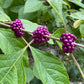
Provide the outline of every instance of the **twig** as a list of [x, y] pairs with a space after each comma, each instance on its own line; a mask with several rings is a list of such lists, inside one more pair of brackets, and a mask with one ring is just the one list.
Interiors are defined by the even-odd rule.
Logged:
[[28, 43], [24, 38], [23, 36], [22, 38], [25, 42], [27, 45]]
[[80, 66], [76, 60], [72, 53], [71, 54], [71, 55], [74, 61], [80, 72], [84, 80], [84, 75], [80, 67]]
[[12, 22], [1, 22], [3, 23], [7, 24], [5, 23], [9, 24]]
[[32, 32], [21, 28], [19, 29], [25, 32], [32, 33]]
[[[44, 37], [49, 38], [51, 39], [60, 41], [60, 39], [55, 37], [44, 35]], [[84, 45], [80, 44], [74, 42], [73, 44], [77, 46], [83, 47], [84, 49]], [[8, 27], [9, 27], [11, 26], [2, 22], [0, 22], [1, 25]], [[25, 31], [23, 32], [33, 33], [33, 32], [20, 28], [20, 30]], [[64, 26], [66, 27], [66, 25]], [[65, 24], [65, 23], [64, 22], [64, 24]], [[67, 28], [65, 28], [65, 29], [66, 29]]]
[[30, 45], [31, 44], [35, 41], [34, 40], [33, 38], [29, 43], [27, 42], [26, 41], [28, 48]]
[[1, 25], [8, 27], [9, 27], [11, 26], [2, 22], [0, 22]]
[[65, 32], [66, 34], [67, 32], [67, 30], [66, 25], [63, 19], [62, 21], [64, 26]]
[[82, 47], [84, 48], [84, 45], [80, 44], [74, 42], [73, 44], [77, 46]]
[[56, 40], [60, 41], [60, 39], [55, 37], [44, 35], [44, 37], [45, 37]]
[[24, 43], [29, 44], [34, 42], [34, 39], [32, 39], [30, 43], [27, 42], [24, 38], [23, 36], [22, 39], [26, 42]]
[[[60, 41], [60, 39], [55, 37], [44, 35], [44, 37], [56, 40]], [[21, 28], [21, 30], [29, 33], [33, 33], [32, 32]]]
[[66, 34], [67, 32], [66, 25], [62, 16], [56, 9], [51, 3], [50, 4], [55, 11], [56, 12], [63, 23], [65, 31]]

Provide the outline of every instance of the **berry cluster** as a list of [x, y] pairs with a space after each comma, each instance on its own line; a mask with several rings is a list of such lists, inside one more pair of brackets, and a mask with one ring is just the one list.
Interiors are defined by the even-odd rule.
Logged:
[[49, 40], [50, 39], [43, 36], [45, 35], [49, 36], [49, 33], [46, 26], [42, 27], [44, 26], [39, 26], [33, 33], [32, 39], [33, 38], [34, 39], [34, 43], [37, 44], [38, 43], [42, 43]]
[[20, 30], [20, 28], [24, 29], [23, 25], [20, 19], [16, 19], [15, 21], [10, 24], [10, 28], [13, 30], [16, 37], [17, 38], [22, 37], [24, 33], [24, 31]]
[[75, 45], [74, 46], [73, 41], [74, 43], [77, 38], [76, 36], [70, 33], [63, 33], [61, 36], [60, 40], [63, 42], [62, 49], [63, 47], [63, 52], [66, 53], [72, 53], [74, 49]]

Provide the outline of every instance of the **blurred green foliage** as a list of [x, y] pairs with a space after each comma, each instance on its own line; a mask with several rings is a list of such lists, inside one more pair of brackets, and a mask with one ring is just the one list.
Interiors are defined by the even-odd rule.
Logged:
[[[30, 27], [30, 32], [31, 31], [33, 31], [32, 27], [36, 28], [34, 30], [36, 29], [38, 25], [45, 25], [49, 28], [48, 29], [52, 36], [59, 37], [64, 31], [64, 29], [61, 29], [64, 27], [62, 22], [60, 18], [59, 19], [59, 14], [62, 17], [65, 22], [67, 27], [67, 31], [77, 36], [77, 42], [84, 44], [84, 22], [80, 23], [79, 22], [79, 27], [78, 25], [76, 29], [73, 24], [74, 24], [75, 21], [79, 20], [84, 21], [84, 1], [82, 0], [59, 0], [61, 1], [57, 0], [47, 0], [49, 4], [45, 3], [45, 0], [33, 0], [35, 1], [31, 0], [0, 0], [0, 18], [1, 16], [0, 21], [16, 20], [14, 19], [18, 18], [21, 19], [23, 23], [27, 30], [28, 28], [26, 27]], [[64, 59], [64, 63], [66, 67], [71, 81], [82, 81], [82, 78], [76, 66], [72, 60], [72, 58], [68, 56], [65, 56]], [[74, 56], [75, 56], [83, 71], [84, 73], [84, 60], [83, 62], [84, 56], [84, 49], [82, 48], [77, 48], [77, 46], [74, 52]], [[31, 84], [41, 84], [41, 81], [35, 78], [34, 77], [31, 73], [32, 71], [32, 69], [28, 69], [29, 72], [31, 76], [33, 77], [28, 80], [29, 83], [31, 80]], [[31, 26], [31, 28], [28, 24], [32, 25], [32, 21], [33, 22], [38, 24], [34, 24], [34, 26]], [[61, 49], [61, 43], [59, 42], [57, 42], [60, 47]], [[53, 41], [49, 42], [50, 44], [54, 44], [51, 42]], [[5, 11], [5, 15], [4, 13]]]

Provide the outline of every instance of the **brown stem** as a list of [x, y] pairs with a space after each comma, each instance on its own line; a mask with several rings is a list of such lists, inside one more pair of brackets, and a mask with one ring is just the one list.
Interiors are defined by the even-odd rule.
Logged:
[[44, 35], [44, 37], [56, 40], [60, 41], [60, 39], [55, 37]]
[[[60, 41], [60, 39], [55, 37], [44, 35], [44, 37], [56, 40]], [[84, 49], [84, 45], [80, 44], [74, 42], [73, 44], [77, 46], [83, 47]], [[11, 26], [2, 22], [0, 22], [1, 25], [8, 27], [9, 27]], [[23, 32], [33, 33], [33, 32], [20, 28], [20, 30], [25, 31]], [[65, 27], [65, 32], [66, 30], [66, 25], [64, 25]], [[65, 23], [64, 22], [64, 24], [65, 24]]]
[[32, 44], [34, 41], [34, 39], [33, 39], [28, 43], [27, 41], [27, 46], [31, 46], [29, 45]]
[[80, 72], [84, 80], [84, 75], [80, 67], [80, 66], [76, 60], [72, 53], [71, 54], [71, 55], [74, 61]]
[[7, 24], [5, 23], [9, 24], [12, 22], [1, 22], [3, 23]]
[[23, 36], [22, 38], [25, 42], [27, 45], [28, 43], [24, 38]]
[[30, 44], [34, 42], [34, 39], [33, 39], [28, 43], [24, 38], [23, 36], [22, 38], [25, 42], [26, 44]]
[[25, 32], [32, 33], [32, 32], [21, 28], [19, 29]]
[[77, 46], [82, 47], [84, 48], [84, 45], [80, 44], [74, 42], [73, 44]]
[[[55, 37], [44, 35], [44, 37], [56, 40], [60, 41], [60, 39]], [[21, 30], [29, 33], [33, 33], [32, 32], [21, 28]]]
[[65, 28], [65, 33], [67, 33], [67, 30], [66, 25], [63, 19], [64, 30]]
[[8, 27], [9, 27], [11, 26], [2, 22], [0, 22], [1, 25]]

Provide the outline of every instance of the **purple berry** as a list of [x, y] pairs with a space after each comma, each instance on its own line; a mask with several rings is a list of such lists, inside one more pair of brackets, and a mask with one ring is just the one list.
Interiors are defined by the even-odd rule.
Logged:
[[72, 43], [72, 41], [73, 40], [69, 39], [69, 43]]
[[66, 39], [66, 36], [63, 36], [63, 39]]
[[64, 43], [62, 44], [63, 52], [66, 53], [72, 53], [74, 49], [75, 45], [74, 46], [73, 41], [74, 43], [77, 38], [75, 35], [68, 33], [63, 33], [60, 38], [60, 40]]
[[67, 39], [71, 39], [71, 37], [69, 36], [67, 36]]
[[71, 46], [68, 46], [69, 51], [71, 48]]
[[63, 43], [67, 43], [68, 41], [66, 38], [63, 42]]
[[10, 24], [10, 28], [16, 33], [14, 33], [16, 37], [17, 38], [22, 37], [24, 33], [24, 31], [20, 30], [20, 28], [24, 29], [23, 25], [20, 19], [16, 19], [15, 21]]
[[32, 39], [33, 38], [34, 39], [34, 43], [37, 44], [38, 43], [42, 43], [49, 40], [50, 39], [43, 36], [45, 35], [49, 36], [49, 33], [46, 26], [39, 26], [33, 33]]
[[63, 38], [61, 36], [60, 40], [63, 41]]
[[62, 32], [62, 36], [65, 36], [67, 34], [63, 33]]
[[71, 45], [69, 44], [71, 43], [66, 43], [67, 46]]

